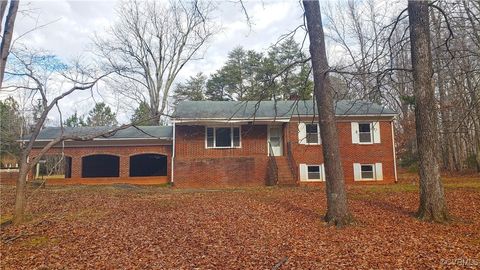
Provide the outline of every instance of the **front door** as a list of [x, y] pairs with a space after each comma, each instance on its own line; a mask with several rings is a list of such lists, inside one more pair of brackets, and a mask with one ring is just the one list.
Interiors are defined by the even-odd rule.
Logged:
[[269, 129], [268, 135], [269, 151], [270, 155], [277, 156], [282, 156], [283, 154], [283, 150], [282, 145], [283, 147], [282, 138], [282, 127], [280, 126], [270, 126]]

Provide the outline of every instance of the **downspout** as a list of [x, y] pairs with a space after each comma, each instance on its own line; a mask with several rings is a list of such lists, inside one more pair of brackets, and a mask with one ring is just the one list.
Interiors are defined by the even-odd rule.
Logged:
[[394, 121], [393, 118], [391, 122], [392, 140], [392, 147], [393, 153], [394, 171], [395, 183], [399, 182], [398, 181], [397, 174], [397, 172], [396, 156], [395, 143], [394, 128], [393, 121]]
[[175, 183], [174, 182], [174, 168], [175, 150], [175, 132], [176, 130], [175, 121], [173, 121], [173, 142], [172, 149], [171, 166], [171, 184]]

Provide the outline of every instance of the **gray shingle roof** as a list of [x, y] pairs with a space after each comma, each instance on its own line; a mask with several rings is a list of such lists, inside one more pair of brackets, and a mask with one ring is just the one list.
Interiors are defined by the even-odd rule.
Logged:
[[[129, 127], [125, 129], [119, 130], [112, 134], [108, 134], [97, 138], [106, 139], [148, 139], [152, 138], [171, 139], [173, 134], [172, 126], [138, 126], [136, 127]], [[64, 127], [64, 135], [88, 136], [93, 134], [97, 134], [102, 132], [106, 132], [114, 127], [101, 126], [99, 127]], [[36, 140], [50, 140], [60, 136], [61, 132], [61, 127], [48, 127], [42, 130]], [[22, 139], [27, 140], [31, 137], [29, 134]]]
[[[313, 100], [304, 100], [300, 101], [229, 101], [183, 101], [178, 103], [174, 114], [174, 118], [179, 119], [231, 119], [276, 118], [289, 118], [296, 115], [314, 115], [318, 114]], [[353, 116], [366, 115], [370, 116], [395, 115], [396, 112], [388, 108], [371, 102], [355, 100], [356, 101], [344, 100], [336, 101], [336, 116]]]

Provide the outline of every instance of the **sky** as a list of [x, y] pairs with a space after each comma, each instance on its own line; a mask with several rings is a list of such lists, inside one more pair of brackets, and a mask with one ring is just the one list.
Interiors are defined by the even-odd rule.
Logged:
[[[45, 50], [65, 61], [80, 58], [90, 58], [92, 49], [91, 40], [94, 34], [101, 35], [118, 19], [116, 11], [119, 3], [113, 0], [87, 1], [68, 1], [64, 0], [42, 1], [22, 1], [19, 10], [15, 24], [14, 37], [22, 36], [14, 46], [21, 45], [31, 48]], [[226, 60], [228, 52], [238, 46], [263, 52], [283, 34], [287, 33], [302, 23], [301, 7], [298, 1], [289, 0], [283, 1], [264, 1], [243, 1], [247, 10], [251, 21], [250, 27], [239, 3], [235, 1], [214, 1], [218, 8], [214, 14], [215, 22], [220, 26], [220, 30], [207, 45], [202, 59], [188, 63], [177, 77], [177, 83], [199, 72], [211, 74], [221, 67]], [[95, 101], [103, 99], [116, 111], [120, 122], [126, 122], [132, 112], [117, 103], [116, 98], [100, 86], [96, 88], [95, 100], [89, 98], [90, 94], [73, 95], [65, 99], [60, 105], [64, 117], [76, 111], [82, 114], [92, 107]], [[53, 111], [49, 118], [51, 124], [58, 121], [59, 114]], [[303, 40], [303, 33], [296, 38]], [[38, 26], [42, 26], [34, 31], [28, 32]]]
[[[117, 13], [118, 1], [110, 0], [68, 1], [64, 0], [46, 1], [22, 1], [15, 25], [14, 38], [21, 36], [15, 45], [23, 44], [25, 47], [45, 50], [65, 61], [78, 58], [90, 60], [92, 47], [92, 38], [94, 34], [102, 36], [110, 26], [118, 20]], [[303, 22], [301, 5], [298, 0], [283, 0], [243, 1], [252, 23], [250, 27], [238, 1], [230, 0], [214, 2], [218, 8], [214, 15], [215, 23], [219, 25], [220, 30], [207, 45], [202, 59], [188, 63], [176, 79], [176, 83], [184, 81], [188, 77], [200, 72], [208, 75], [214, 72], [223, 65], [227, 57], [228, 52], [238, 46], [259, 51], [264, 51], [282, 35], [291, 31]], [[120, 122], [127, 122], [132, 112], [120, 104], [115, 96], [99, 84], [95, 89], [92, 100], [90, 92], [68, 96], [60, 105], [63, 117], [70, 115], [75, 111], [84, 115], [94, 105], [95, 101], [106, 101], [116, 113]], [[50, 124], [58, 123], [59, 115], [55, 110], [49, 117]], [[305, 33], [301, 31], [296, 37], [297, 41], [302, 41]], [[327, 50], [335, 51], [335, 47], [327, 45]], [[28, 32], [38, 26], [42, 26], [34, 31]], [[308, 50], [308, 39], [304, 49]], [[4, 98], [6, 94], [0, 95]]]

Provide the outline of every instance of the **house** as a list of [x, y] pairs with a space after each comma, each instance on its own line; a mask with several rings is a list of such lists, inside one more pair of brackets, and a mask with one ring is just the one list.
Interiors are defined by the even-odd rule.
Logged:
[[[67, 141], [51, 150], [49, 154], [63, 154], [67, 162], [64, 182], [101, 183], [123, 182], [155, 184], [170, 182], [179, 187], [255, 186], [269, 184], [298, 185], [325, 181], [321, 140], [314, 101], [304, 101], [184, 101], [179, 103], [172, 118], [172, 126], [154, 127], [133, 127], [90, 141]], [[396, 172], [393, 125], [395, 112], [382, 106], [368, 102], [340, 100], [335, 105], [341, 157], [346, 183], [391, 183], [396, 181]], [[59, 134], [60, 128], [48, 128], [43, 130], [37, 140], [33, 154], [38, 153], [39, 147]], [[106, 127], [92, 128], [74, 128], [64, 131], [88, 134]]]

